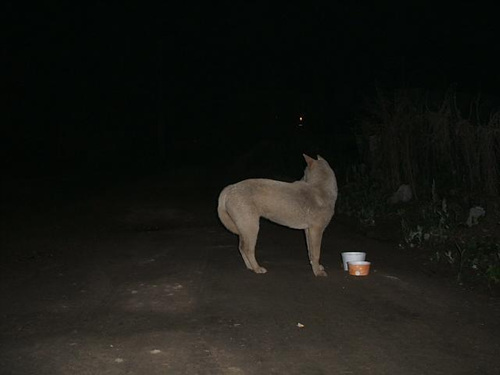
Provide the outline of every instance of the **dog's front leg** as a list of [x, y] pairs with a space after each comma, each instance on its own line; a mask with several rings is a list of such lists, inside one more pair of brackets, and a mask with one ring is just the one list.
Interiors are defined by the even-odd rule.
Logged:
[[313, 272], [315, 276], [327, 276], [323, 266], [319, 262], [320, 258], [322, 237], [324, 228], [313, 227], [305, 229], [306, 239], [308, 250], [309, 257]]

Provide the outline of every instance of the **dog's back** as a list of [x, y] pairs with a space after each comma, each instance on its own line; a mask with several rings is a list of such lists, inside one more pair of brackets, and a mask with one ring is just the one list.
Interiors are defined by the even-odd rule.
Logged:
[[264, 217], [276, 223], [297, 229], [304, 229], [312, 225], [322, 223], [326, 226], [333, 215], [337, 194], [337, 185], [335, 174], [325, 159], [318, 159], [312, 167], [308, 165], [302, 180], [290, 183], [266, 179], [250, 179], [225, 187], [219, 197], [218, 214], [223, 224], [232, 232], [238, 234], [237, 226], [233, 220], [235, 216], [260, 217]]

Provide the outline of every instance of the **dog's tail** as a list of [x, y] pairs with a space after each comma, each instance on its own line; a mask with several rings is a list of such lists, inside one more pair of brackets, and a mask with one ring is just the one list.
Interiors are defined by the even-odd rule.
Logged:
[[221, 193], [219, 197], [218, 204], [218, 215], [220, 220], [226, 228], [230, 231], [235, 234], [239, 234], [239, 232], [236, 225], [228, 213], [226, 207], [226, 197], [228, 192], [228, 188], [226, 187]]

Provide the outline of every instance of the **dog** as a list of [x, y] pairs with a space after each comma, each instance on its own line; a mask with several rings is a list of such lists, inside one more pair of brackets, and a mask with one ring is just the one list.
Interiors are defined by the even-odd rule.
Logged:
[[266, 273], [266, 269], [258, 264], [255, 255], [255, 248], [259, 230], [260, 218], [263, 217], [275, 223], [296, 229], [304, 229], [310, 263], [315, 276], [328, 276], [320, 262], [321, 244], [324, 230], [330, 222], [334, 214], [338, 191], [336, 177], [334, 172], [326, 160], [318, 155], [316, 160], [304, 154], [307, 165], [302, 179], [291, 183], [267, 179], [249, 179], [227, 186], [221, 191], [218, 201], [218, 215], [221, 221], [228, 230], [239, 236], [239, 250], [247, 268], [259, 274]]

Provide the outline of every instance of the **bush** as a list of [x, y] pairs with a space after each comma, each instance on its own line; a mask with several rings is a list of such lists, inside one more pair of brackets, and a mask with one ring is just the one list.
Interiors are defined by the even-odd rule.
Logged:
[[470, 110], [468, 119], [463, 117], [457, 104], [457, 95], [455, 89], [450, 89], [441, 101], [429, 99], [430, 95], [420, 90], [401, 90], [388, 93], [379, 90], [376, 96], [369, 104], [366, 112], [359, 122], [359, 139], [368, 146], [365, 154], [372, 176], [376, 176], [384, 184], [384, 188], [394, 190], [404, 183], [410, 184], [416, 198], [424, 191], [429, 191], [432, 183], [444, 189], [441, 193], [456, 189], [472, 194], [476, 193], [498, 196], [500, 180], [499, 166], [500, 158], [500, 112], [492, 113], [486, 121], [479, 117], [479, 100], [469, 103]]
[[458, 282], [477, 283], [486, 283], [491, 289], [500, 285], [500, 245], [494, 238], [480, 238], [474, 237], [469, 239], [456, 241], [454, 247], [450, 246], [446, 249], [436, 250], [432, 258], [436, 266], [449, 266], [455, 271]]
[[[498, 225], [495, 221], [491, 231], [478, 225], [476, 229], [468, 228], [465, 224], [469, 208], [478, 202], [488, 210], [491, 219], [500, 212], [497, 202], [500, 195], [500, 111], [493, 112], [484, 120], [485, 115], [480, 115], [480, 99], [469, 102], [468, 118], [463, 116], [457, 103], [457, 92], [451, 88], [441, 100], [430, 99], [430, 95], [420, 90], [403, 90], [386, 93], [379, 90], [358, 124], [358, 144], [365, 145], [360, 151], [366, 162], [364, 167], [357, 166], [350, 171], [345, 185], [340, 189], [337, 212], [354, 217], [363, 225], [374, 226], [379, 218], [397, 213], [400, 218], [402, 238], [401, 247], [424, 248], [431, 253], [432, 265], [452, 271], [459, 282], [485, 283], [492, 288], [500, 286], [500, 247], [498, 235]], [[414, 199], [411, 203], [393, 205], [387, 204], [387, 198], [403, 184], [409, 184], [412, 190]]]

